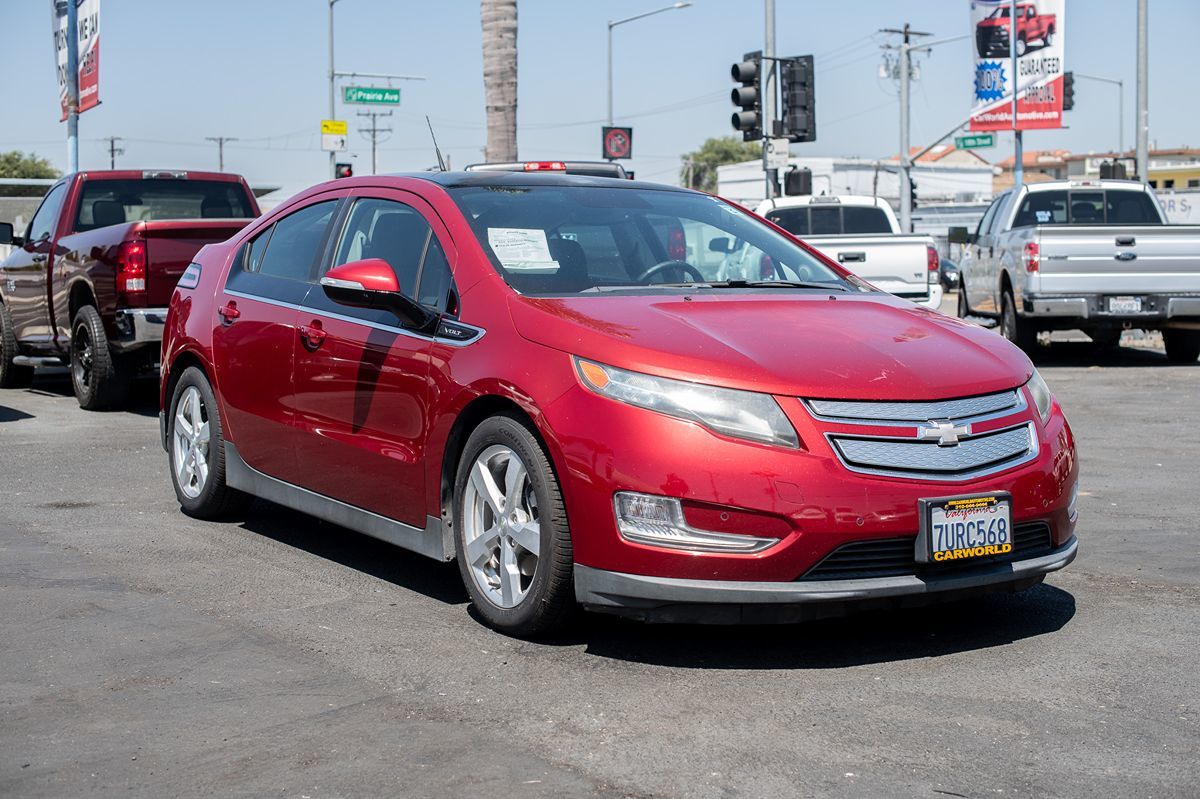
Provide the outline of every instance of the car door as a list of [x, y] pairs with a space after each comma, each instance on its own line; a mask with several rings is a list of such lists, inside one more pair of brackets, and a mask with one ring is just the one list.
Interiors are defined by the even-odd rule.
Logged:
[[[337, 305], [316, 284], [305, 299], [296, 351], [295, 423], [298, 429], [298, 461], [305, 470], [307, 488], [345, 503], [419, 527], [425, 527], [425, 475], [424, 452], [430, 409], [429, 356], [433, 339], [404, 329], [392, 312]], [[455, 257], [448, 234], [431, 208], [407, 192], [378, 190], [368, 196], [358, 196], [344, 209], [340, 235], [329, 247], [328, 267], [366, 258], [380, 258], [392, 265], [403, 293], [441, 311], [451, 290], [450, 265]]]
[[231, 264], [215, 307], [213, 346], [217, 383], [223, 406], [227, 440], [233, 443], [242, 459], [257, 471], [293, 483], [300, 482], [295, 455], [296, 428], [293, 423], [294, 350], [298, 332], [298, 313], [305, 295], [310, 289], [319, 255], [323, 252], [327, 234], [340, 202], [338, 197], [321, 196], [282, 216], [242, 245]]
[[996, 306], [991, 287], [990, 274], [993, 268], [994, 250], [993, 241], [990, 231], [1001, 201], [998, 197], [988, 208], [977, 229], [975, 241], [972, 246], [971, 281], [968, 296], [971, 309], [987, 313], [995, 312]]
[[44, 349], [52, 343], [54, 333], [49, 313], [47, 281], [53, 262], [59, 215], [67, 194], [68, 182], [60, 182], [48, 192], [29, 224], [23, 245], [15, 250], [7, 261], [4, 292], [16, 337], [22, 344]]

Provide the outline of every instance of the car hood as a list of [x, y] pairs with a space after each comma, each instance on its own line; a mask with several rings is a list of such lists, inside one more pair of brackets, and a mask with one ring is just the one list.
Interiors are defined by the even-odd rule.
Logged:
[[968, 396], [1010, 389], [1026, 382], [1033, 370], [1025, 354], [995, 333], [882, 294], [774, 293], [699, 293], [650, 296], [607, 295], [554, 298], [511, 297], [509, 305], [515, 327], [522, 337], [545, 346], [630, 370], [767, 393], [826, 399], [925, 400]]

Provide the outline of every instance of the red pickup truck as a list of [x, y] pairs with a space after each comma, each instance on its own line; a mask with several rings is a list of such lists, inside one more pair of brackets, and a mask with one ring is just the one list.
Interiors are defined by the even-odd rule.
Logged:
[[[976, 39], [977, 51], [980, 58], [1007, 57], [1010, 53], [1009, 31], [1010, 27], [1010, 6], [1006, 4], [999, 7], [976, 25]], [[1051, 46], [1056, 30], [1056, 16], [1052, 14], [1039, 14], [1034, 3], [1023, 3], [1017, 5], [1017, 33], [1016, 50], [1018, 57], [1023, 56], [1027, 50], [1030, 42], [1039, 42], [1042, 47]]]
[[252, 192], [241, 176], [206, 172], [114, 170], [81, 172], [65, 176], [50, 188], [22, 237], [15, 236], [11, 224], [0, 224], [0, 243], [16, 246], [0, 267], [0, 388], [27, 385], [36, 366], [70, 364], [74, 391], [81, 407], [95, 410], [122, 404], [134, 376], [157, 365], [166, 308], [176, 284], [201, 247], [228, 239], [260, 213]]

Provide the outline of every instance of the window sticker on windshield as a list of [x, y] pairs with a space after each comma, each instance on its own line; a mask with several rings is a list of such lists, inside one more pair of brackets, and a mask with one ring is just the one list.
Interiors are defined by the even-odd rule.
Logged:
[[530, 274], [555, 274], [559, 268], [559, 263], [551, 257], [545, 231], [541, 229], [488, 228], [488, 241], [493, 251], [505, 269]]
[[1035, 212], [1038, 223], [1049, 223], [1052, 219], [1052, 212], [1048, 210], [1040, 210]]

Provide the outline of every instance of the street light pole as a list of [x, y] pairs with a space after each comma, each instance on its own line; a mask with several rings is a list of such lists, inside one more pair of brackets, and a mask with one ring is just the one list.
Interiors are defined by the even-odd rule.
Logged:
[[1124, 156], [1124, 138], [1123, 140], [1124, 127], [1123, 118], [1124, 114], [1123, 107], [1124, 101], [1123, 84], [1122, 80], [1109, 78], [1076, 72], [1073, 73], [1076, 78], [1082, 78], [1114, 85], [1118, 87], [1118, 117], [1119, 123], [1117, 152]]
[[66, 38], [67, 48], [66, 81], [67, 97], [68, 172], [74, 173], [79, 171], [78, 144], [79, 92], [78, 79], [78, 30], [77, 7], [74, 0], [68, 0], [66, 4], [67, 8], [67, 34]]
[[[335, 94], [334, 38], [334, 6], [338, 0], [328, 0], [328, 61], [329, 65], [328, 74], [328, 119], [336, 119]], [[329, 168], [331, 177], [336, 177], [336, 155], [335, 151], [329, 151]]]
[[1148, 154], [1149, 132], [1148, 103], [1148, 0], [1138, 0], [1137, 33], [1137, 107], [1136, 130], [1136, 169], [1138, 178], [1144, 182], [1148, 180]]
[[611, 127], [614, 121], [613, 110], [613, 28], [620, 25], [657, 14], [690, 6], [692, 2], [686, 1], [681, 1], [665, 7], [635, 15], [619, 20], [609, 20], [607, 24], [608, 29], [607, 50], [607, 124]]

